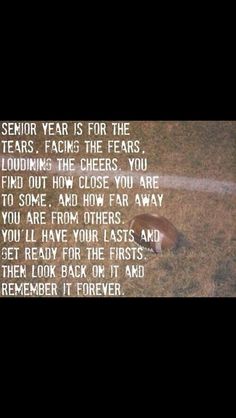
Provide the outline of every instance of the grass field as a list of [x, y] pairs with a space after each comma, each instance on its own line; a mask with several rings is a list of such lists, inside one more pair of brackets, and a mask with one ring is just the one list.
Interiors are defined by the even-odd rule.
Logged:
[[[137, 207], [134, 202], [134, 194], [142, 191], [137, 187], [128, 191], [130, 203], [129, 207], [116, 208], [122, 213], [122, 221], [127, 221], [137, 214], [146, 212], [159, 214], [168, 218], [186, 238], [185, 242], [175, 251], [169, 251], [156, 255], [146, 250], [144, 254], [145, 277], [129, 279], [124, 272], [124, 266], [130, 262], [120, 261], [121, 268], [119, 278], [125, 296], [188, 297], [220, 297], [224, 296], [229, 297], [236, 296], [236, 207], [234, 194], [227, 194], [200, 192], [178, 189], [164, 189], [157, 192], [164, 194], [162, 207]], [[173, 175], [236, 182], [236, 122], [132, 122], [131, 137], [135, 139], [140, 139], [148, 161], [148, 171], [161, 175]], [[57, 202], [58, 190], [50, 190], [49, 197], [53, 210], [69, 210], [60, 208]], [[123, 170], [127, 170], [127, 155], [121, 154], [119, 160]], [[50, 244], [42, 244], [39, 239], [40, 226], [36, 228], [37, 246], [42, 247]], [[37, 147], [40, 156], [42, 152], [42, 137], [39, 137]], [[84, 208], [79, 204], [75, 209], [82, 216]], [[112, 262], [106, 256], [104, 264], [107, 269]], [[23, 206], [21, 213], [23, 219], [29, 209]], [[64, 280], [57, 276], [56, 281], [61, 285]], [[111, 186], [109, 193], [117, 192], [115, 188]], [[104, 227], [108, 230], [114, 228], [114, 224]], [[67, 246], [74, 246], [74, 240], [70, 241]], [[82, 257], [80, 263], [86, 263], [86, 259]], [[103, 211], [109, 210], [109, 206], [104, 206]], [[93, 190], [93, 193], [101, 193], [101, 190]], [[104, 245], [106, 255], [108, 245]], [[63, 263], [59, 257], [57, 264]], [[25, 243], [20, 243], [22, 250]], [[24, 188], [25, 194], [30, 190]], [[1, 239], [1, 247], [5, 246]], [[68, 231], [75, 226], [69, 226]], [[101, 242], [94, 245], [101, 246]], [[85, 227], [82, 224], [76, 227]], [[75, 260], [70, 264], [76, 264]]]

